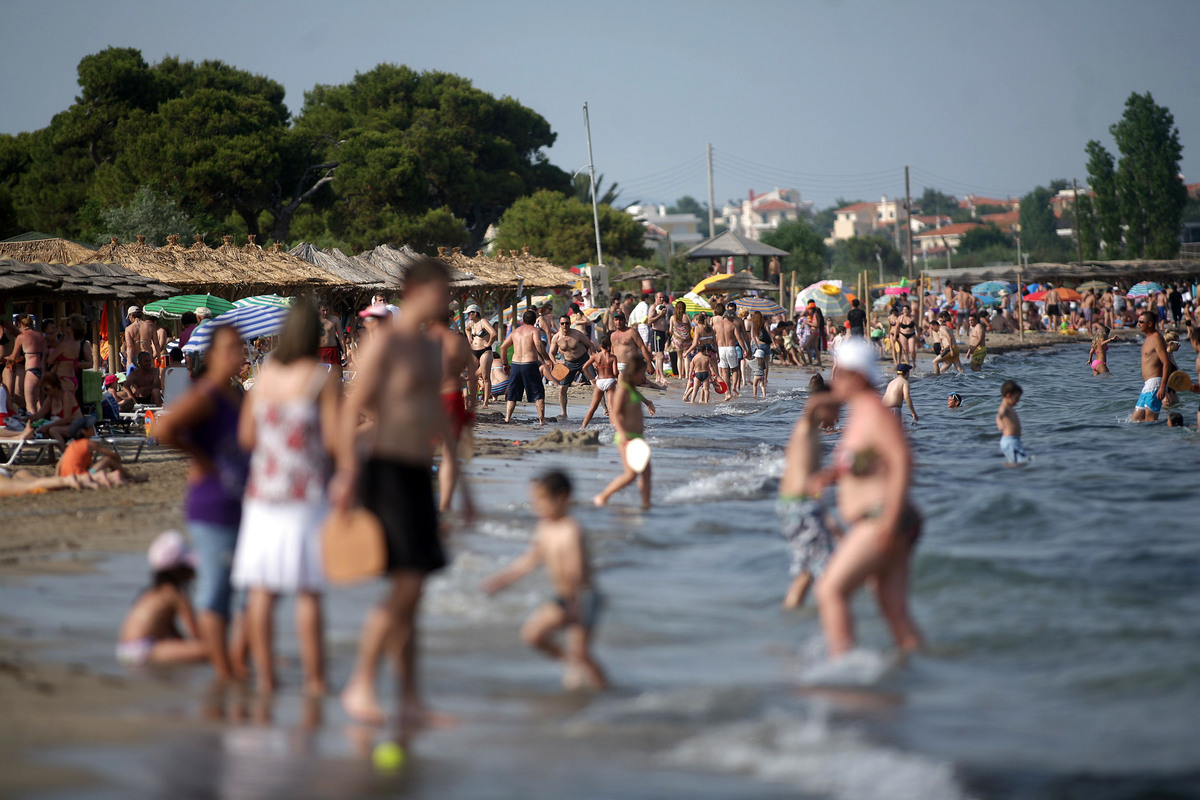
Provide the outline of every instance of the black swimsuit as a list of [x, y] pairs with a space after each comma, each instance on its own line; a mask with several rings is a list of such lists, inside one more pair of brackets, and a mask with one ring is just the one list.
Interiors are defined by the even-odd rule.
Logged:
[[913, 323], [906, 324], [898, 322], [897, 325], [900, 335], [904, 336], [905, 338], [910, 339], [915, 335], [915, 324]]

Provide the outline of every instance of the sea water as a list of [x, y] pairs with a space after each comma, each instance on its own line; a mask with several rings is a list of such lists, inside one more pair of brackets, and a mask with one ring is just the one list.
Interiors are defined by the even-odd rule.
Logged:
[[[915, 460], [913, 498], [926, 520], [914, 562], [912, 606], [929, 646], [913, 658], [898, 659], [867, 591], [854, 603], [861, 645], [835, 665], [826, 661], [814, 609], [781, 612], [789, 562], [773, 509], [784, 447], [805, 398], [801, 372], [777, 379], [768, 398], [701, 407], [664, 402], [646, 426], [652, 448], [655, 508], [641, 513], [632, 487], [601, 511], [587, 502], [618, 470], [615, 448], [477, 459], [466, 468], [484, 511], [477, 524], [452, 531], [453, 565], [431, 582], [425, 603], [422, 660], [425, 691], [458, 724], [413, 738], [404, 774], [389, 780], [370, 775], [361, 749], [384, 734], [349, 732], [333, 700], [323, 704], [323, 725], [303, 724], [289, 608], [280, 611], [281, 693], [268, 724], [212, 725], [137, 747], [76, 749], [46, 756], [101, 772], [109, 783], [62, 796], [121, 796], [213, 790], [229, 796], [317, 796], [350, 791], [384, 797], [824, 797], [851, 800], [922, 798], [1200, 798], [1200, 547], [1196, 475], [1200, 441], [1196, 433], [1127, 421], [1140, 389], [1137, 345], [1112, 346], [1109, 376], [1091, 376], [1084, 345], [990, 357], [982, 373], [933, 376], [922, 366], [911, 387], [921, 423], [905, 421]], [[549, 465], [571, 472], [606, 604], [595, 649], [617, 688], [598, 697], [563, 693], [559, 667], [522, 647], [516, 634], [525, 616], [551, 593], [544, 577], [532, 577], [491, 599], [481, 594], [479, 582], [525, 549], [533, 521], [525, 500], [526, 480]], [[109, 649], [121, 607], [142, 576], [138, 557], [106, 560], [97, 576], [43, 577], [0, 587], [5, 610], [39, 601], [24, 624], [51, 634], [69, 627], [64, 659]], [[369, 585], [329, 593], [330, 674], [336, 684], [348, 674], [362, 613], [380, 589]], [[1023, 443], [1035, 461], [1018, 469], [1004, 466], [994, 421], [1002, 381], [1020, 382]], [[44, 605], [64, 611], [78, 591], [98, 600], [66, 623]], [[1189, 394], [1180, 410], [1192, 426], [1197, 405]], [[949, 391], [965, 398], [957, 411], [944, 407]], [[530, 438], [527, 427], [513, 428], [512, 438]]]

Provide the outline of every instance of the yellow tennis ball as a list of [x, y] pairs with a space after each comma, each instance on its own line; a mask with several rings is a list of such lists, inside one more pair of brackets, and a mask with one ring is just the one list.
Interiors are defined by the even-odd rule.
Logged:
[[376, 769], [383, 772], [395, 772], [402, 768], [405, 762], [406, 756], [404, 749], [396, 742], [382, 742], [374, 748], [372, 759]]

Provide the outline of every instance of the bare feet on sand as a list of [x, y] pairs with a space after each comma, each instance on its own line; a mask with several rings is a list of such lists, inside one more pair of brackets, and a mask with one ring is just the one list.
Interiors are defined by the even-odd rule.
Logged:
[[353, 719], [360, 723], [372, 725], [382, 725], [386, 719], [384, 712], [380, 706], [373, 690], [350, 683], [341, 695], [341, 703], [346, 713]]

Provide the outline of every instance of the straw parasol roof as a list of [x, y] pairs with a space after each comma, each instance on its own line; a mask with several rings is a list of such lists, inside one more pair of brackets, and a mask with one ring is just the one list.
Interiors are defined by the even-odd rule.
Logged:
[[714, 282], [703, 287], [699, 290], [705, 294], [740, 292], [751, 291], [778, 291], [779, 287], [758, 278], [749, 270], [743, 270], [725, 279]]
[[16, 295], [48, 294], [57, 296], [100, 299], [145, 297], [176, 293], [175, 288], [155, 281], [148, 281], [141, 275], [114, 264], [90, 263], [73, 265], [51, 264], [42, 262], [26, 263], [8, 259], [0, 259], [0, 290]]
[[71, 264], [96, 262], [96, 251], [74, 241], [38, 233], [29, 233], [0, 242], [0, 258], [9, 258], [25, 263], [48, 263]]
[[638, 265], [628, 272], [613, 276], [610, 280], [613, 282], [655, 280], [661, 280], [667, 277], [667, 274], [658, 270]]
[[370, 289], [382, 289], [386, 287], [387, 275], [365, 259], [346, 255], [339, 249], [321, 249], [310, 243], [302, 242], [289, 250], [289, 254], [319, 267], [330, 273], [338, 276], [348, 283]]

